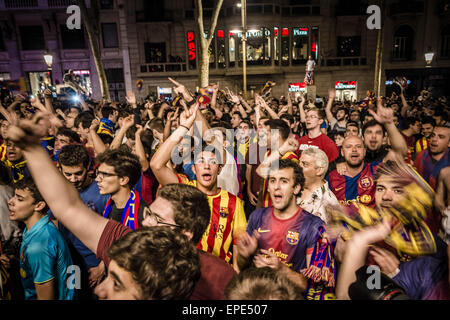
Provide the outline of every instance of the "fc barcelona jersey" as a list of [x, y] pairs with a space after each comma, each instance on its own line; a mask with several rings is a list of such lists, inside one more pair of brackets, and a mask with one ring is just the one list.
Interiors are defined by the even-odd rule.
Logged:
[[[209, 224], [199, 243], [197, 244], [197, 248], [214, 255], [230, 263], [232, 256], [232, 245], [233, 241], [240, 232], [244, 232], [247, 226], [247, 222], [243, 206], [242, 200], [236, 196], [221, 188], [218, 193], [214, 195], [207, 195], [207, 197], [211, 211], [211, 216]], [[197, 187], [197, 180], [191, 181], [182, 175], [177, 175], [180, 183], [186, 184]]]
[[329, 174], [328, 179], [329, 184], [332, 191], [341, 204], [349, 205], [353, 202], [361, 203], [369, 207], [374, 208], [375, 206], [375, 180], [374, 176], [378, 166], [377, 164], [373, 163], [369, 164], [366, 164], [361, 172], [353, 178], [345, 175], [341, 175], [335, 170]]
[[319, 231], [319, 227], [324, 224], [321, 219], [301, 209], [292, 217], [286, 220], [282, 220], [276, 217], [273, 212], [273, 208], [262, 208], [253, 212], [250, 217], [247, 229], [247, 232], [252, 236], [253, 230], [257, 230], [260, 236], [258, 243], [258, 248], [265, 249], [275, 254], [281, 261], [294, 271], [298, 272], [307, 267], [307, 255], [312, 253]]

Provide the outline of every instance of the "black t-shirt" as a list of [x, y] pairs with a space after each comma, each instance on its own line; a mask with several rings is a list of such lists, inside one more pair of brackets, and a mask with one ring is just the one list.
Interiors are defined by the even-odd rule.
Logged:
[[365, 160], [366, 163], [379, 162], [383, 160], [386, 157], [390, 150], [390, 147], [385, 145], [380, 148], [380, 149], [372, 151], [372, 150], [367, 149], [366, 153]]
[[[112, 203], [112, 206], [111, 211], [108, 217], [106, 217], [121, 223], [123, 208], [120, 209], [116, 207], [114, 202], [111, 199]], [[140, 227], [142, 226], [143, 216], [143, 212], [144, 210], [148, 205], [145, 201], [141, 199], [138, 212], [138, 226]]]

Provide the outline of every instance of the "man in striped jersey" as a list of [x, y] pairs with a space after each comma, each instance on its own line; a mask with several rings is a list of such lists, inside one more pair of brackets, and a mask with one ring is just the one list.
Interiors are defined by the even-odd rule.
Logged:
[[185, 135], [193, 126], [198, 107], [197, 106], [185, 111], [180, 116], [180, 125], [172, 134], [158, 149], [152, 158], [150, 165], [157, 179], [162, 186], [171, 183], [182, 183], [194, 186], [207, 195], [210, 207], [211, 213], [210, 223], [197, 247], [218, 257], [230, 263], [235, 248], [232, 248], [233, 241], [240, 232], [244, 232], [247, 225], [242, 199], [217, 186], [217, 178], [220, 173], [222, 166], [221, 160], [223, 155], [218, 150], [211, 146], [207, 146], [199, 152], [194, 152], [194, 163], [193, 170], [196, 176], [197, 180], [191, 181], [185, 177], [176, 174], [167, 164], [173, 151]]

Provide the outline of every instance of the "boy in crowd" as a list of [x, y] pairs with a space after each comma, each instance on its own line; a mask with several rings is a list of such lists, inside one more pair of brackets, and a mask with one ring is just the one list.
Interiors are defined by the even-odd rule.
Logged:
[[26, 227], [23, 234], [23, 238], [20, 250], [20, 274], [22, 278], [22, 284], [25, 291], [25, 299], [30, 300], [72, 300], [74, 296], [74, 290], [68, 286], [69, 268], [73, 263], [70, 254], [69, 250], [63, 238], [49, 218], [46, 214], [48, 208], [45, 201], [31, 178], [26, 178], [18, 182], [15, 186], [14, 196], [9, 200], [10, 219], [14, 221], [23, 221]]

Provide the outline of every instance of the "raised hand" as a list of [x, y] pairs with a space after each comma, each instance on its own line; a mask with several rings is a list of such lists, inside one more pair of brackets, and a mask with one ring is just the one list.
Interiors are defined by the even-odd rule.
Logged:
[[333, 89], [329, 89], [328, 93], [329, 101], [334, 101], [336, 97], [336, 89], [332, 88]]
[[372, 246], [369, 251], [369, 253], [374, 259], [377, 265], [380, 266], [381, 270], [384, 274], [389, 275], [394, 274], [397, 269], [400, 263], [399, 259], [393, 254], [389, 251], [380, 247], [374, 246]]
[[247, 259], [252, 255], [254, 254], [258, 247], [258, 239], [260, 238], [260, 234], [255, 230], [254, 229], [252, 237], [246, 232], [243, 233], [237, 241], [237, 249], [240, 256], [246, 259]]
[[383, 104], [383, 99], [379, 96], [377, 99], [377, 110], [376, 114], [373, 110], [369, 109], [368, 108], [369, 113], [373, 116], [376, 121], [382, 124], [388, 124], [393, 123], [393, 109], [391, 108], [385, 107]]
[[34, 115], [32, 119], [27, 119], [17, 120], [15, 124], [11, 125], [8, 130], [8, 139], [12, 141], [23, 150], [27, 150], [31, 147], [40, 146], [40, 139], [46, 136], [51, 125], [50, 118], [50, 114], [46, 112], [39, 111]]
[[134, 124], [134, 114], [130, 115], [125, 118], [124, 119], [122, 123], [122, 126], [127, 129], [133, 126]]
[[137, 124], [136, 127], [137, 129], [135, 135], [136, 137], [140, 137], [140, 136], [144, 129], [142, 125]]
[[197, 112], [199, 108], [199, 104], [197, 102], [191, 109], [183, 111], [180, 116], [180, 126], [188, 128], [191, 128], [195, 120]]
[[131, 105], [135, 105], [136, 103], [136, 99], [135, 94], [131, 91], [127, 91], [127, 95], [126, 98], [127, 102]]
[[100, 123], [98, 119], [95, 118], [91, 123], [89, 130], [94, 131], [96, 131]]

